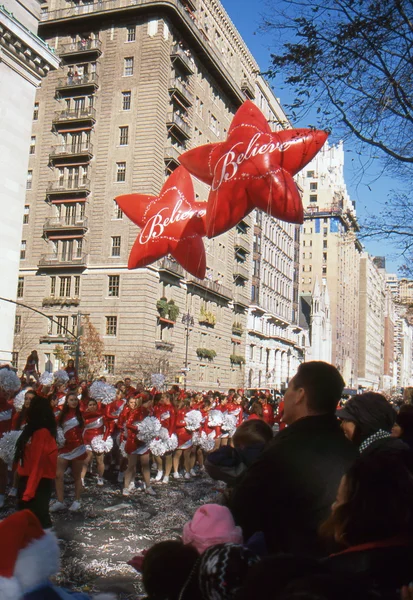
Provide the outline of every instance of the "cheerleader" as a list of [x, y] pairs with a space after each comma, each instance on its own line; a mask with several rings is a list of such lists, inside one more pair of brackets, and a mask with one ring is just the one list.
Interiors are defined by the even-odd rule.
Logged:
[[20, 411], [17, 411], [14, 415], [12, 419], [12, 430], [18, 431], [23, 429], [26, 424], [27, 420], [27, 415], [28, 409], [32, 400], [36, 395], [36, 394], [32, 389], [28, 389], [24, 396], [24, 402], [23, 406]]
[[64, 370], [65, 370], [68, 375], [69, 379], [70, 380], [74, 379], [76, 383], [78, 379], [77, 370], [76, 371], [74, 360], [70, 359], [67, 364], [67, 365]]
[[83, 463], [81, 477], [83, 488], [84, 486], [84, 479], [89, 465], [94, 455], [96, 460], [98, 476], [97, 481], [97, 486], [103, 486], [104, 482], [103, 478], [105, 466], [104, 465], [104, 452], [98, 452], [94, 451], [91, 444], [94, 437], [104, 434], [105, 428], [103, 415], [103, 411], [98, 409], [98, 405], [96, 399], [89, 399], [86, 411], [82, 413], [84, 422], [83, 438], [86, 448], [86, 453], [87, 455]]
[[82, 412], [86, 411], [90, 397], [89, 394], [89, 390], [87, 384], [88, 383], [85, 380], [81, 381], [77, 389], [78, 398], [80, 403], [80, 408], [81, 412]]
[[[20, 381], [12, 368], [7, 365], [0, 366], [0, 440], [3, 435], [11, 430], [13, 416], [15, 411], [12, 403], [11, 398], [16, 395], [20, 387]], [[4, 507], [6, 489], [8, 477], [8, 468], [6, 463], [0, 458], [0, 508]], [[11, 381], [11, 385], [9, 384], [9, 380]]]
[[57, 499], [50, 508], [50, 512], [55, 512], [65, 509], [64, 498], [64, 474], [70, 462], [75, 486], [75, 499], [69, 509], [71, 511], [76, 511], [81, 508], [80, 497], [82, 489], [82, 482], [81, 477], [82, 473], [83, 463], [86, 457], [86, 450], [83, 440], [83, 431], [84, 421], [79, 406], [79, 401], [76, 393], [69, 393], [66, 397], [61, 412], [57, 418], [57, 425], [63, 429], [65, 439], [65, 443], [63, 447], [59, 449], [56, 478], [56, 493]]
[[[229, 432], [222, 429], [222, 426], [220, 430], [219, 436], [217, 436], [216, 441], [217, 443], [219, 440], [217, 447], [224, 446], [228, 445], [229, 439]], [[224, 416], [227, 412], [228, 402], [228, 397], [223, 395], [220, 398], [220, 402], [217, 406], [216, 409], [220, 411]]]
[[235, 427], [234, 431], [230, 432], [229, 437], [229, 442], [232, 447], [232, 436], [236, 429], [241, 425], [243, 421], [242, 398], [239, 394], [235, 394], [231, 397], [230, 397], [226, 406], [226, 414], [236, 418], [234, 420]]
[[150, 456], [149, 445], [141, 441], [137, 438], [138, 428], [138, 424], [146, 417], [151, 415], [152, 409], [152, 397], [145, 395], [142, 400], [142, 405], [131, 412], [126, 424], [127, 430], [127, 438], [125, 446], [125, 451], [128, 456], [128, 466], [124, 478], [124, 484], [123, 495], [128, 497], [135, 486], [135, 480], [138, 457], [140, 456], [141, 468], [145, 486], [145, 493], [152, 496], [157, 496], [150, 484]]
[[107, 429], [105, 433], [106, 438], [114, 433], [117, 426], [118, 420], [123, 409], [126, 403], [122, 390], [117, 390], [115, 400], [111, 402], [106, 406], [105, 411], [105, 421], [107, 425]]
[[185, 416], [190, 409], [189, 401], [185, 400], [177, 401], [176, 409], [175, 428], [175, 432], [178, 438], [178, 447], [173, 456], [173, 469], [174, 471], [173, 476], [176, 480], [181, 478], [179, 471], [179, 465], [182, 453], [184, 457], [185, 479], [191, 479], [190, 470], [191, 470], [190, 461], [192, 442], [192, 432], [190, 432], [186, 429]]
[[[118, 418], [117, 427], [120, 432], [118, 440], [119, 446], [120, 447], [126, 442], [127, 438], [127, 426], [126, 428], [127, 421], [130, 415], [140, 404], [140, 400], [135, 397], [130, 397], [127, 401], [122, 410]], [[118, 475], [118, 482], [122, 483], [124, 479], [124, 473], [127, 467], [127, 459], [122, 456], [120, 460], [120, 469]]]
[[[168, 430], [169, 436], [175, 433], [175, 411], [172, 402], [172, 395], [168, 392], [164, 392], [160, 397], [159, 401], [154, 408], [154, 416], [158, 418], [162, 426]], [[162, 481], [162, 483], [167, 484], [168, 483], [173, 461], [172, 456], [172, 452], [166, 452], [164, 457], [156, 456], [155, 460], [158, 468], [158, 472], [155, 478], [155, 481]], [[165, 467], [163, 470], [163, 457], [165, 461]]]

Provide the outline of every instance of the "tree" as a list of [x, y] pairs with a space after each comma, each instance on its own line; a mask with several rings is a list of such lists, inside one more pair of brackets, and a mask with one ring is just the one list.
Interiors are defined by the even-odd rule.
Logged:
[[171, 384], [175, 383], [175, 376], [180, 370], [180, 364], [177, 360], [175, 355], [167, 351], [138, 351], [128, 355], [121, 368], [122, 376], [128, 376], [141, 383], [145, 387], [152, 387], [151, 375], [157, 373], [162, 373], [165, 377], [165, 383]]
[[79, 373], [88, 378], [91, 379], [95, 378], [100, 375], [104, 367], [104, 344], [102, 338], [88, 316], [82, 316], [82, 329], [83, 329], [80, 342], [80, 350]]
[[411, 0], [326, 0], [320, 3], [309, 0], [280, 0], [270, 5], [279, 15], [265, 18], [264, 28], [277, 34], [268, 75], [273, 78], [281, 71], [287, 85], [292, 86], [296, 97], [290, 106], [293, 120], [303, 116], [316, 107], [322, 127], [337, 127], [339, 133], [350, 133], [365, 145], [369, 145], [374, 156], [379, 151], [391, 161], [413, 164], [413, 101], [412, 92], [413, 76], [413, 4]]

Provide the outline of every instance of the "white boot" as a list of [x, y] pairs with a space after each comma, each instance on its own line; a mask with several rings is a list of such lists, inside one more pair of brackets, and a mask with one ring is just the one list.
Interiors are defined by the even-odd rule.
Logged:
[[155, 481], [158, 482], [162, 479], [163, 475], [163, 470], [158, 470], [158, 472], [155, 478]]

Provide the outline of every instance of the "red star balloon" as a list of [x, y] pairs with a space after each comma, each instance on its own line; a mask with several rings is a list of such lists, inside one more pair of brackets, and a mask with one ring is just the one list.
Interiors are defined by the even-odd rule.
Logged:
[[116, 198], [116, 202], [124, 213], [136, 224], [141, 228], [130, 254], [128, 264], [129, 269], [146, 266], [170, 253], [189, 273], [204, 279], [206, 270], [206, 258], [204, 245], [202, 239], [205, 233], [206, 202], [195, 202], [193, 185], [190, 174], [184, 167], [178, 167], [167, 180], [158, 196], [134, 194], [123, 195]]
[[183, 153], [178, 160], [197, 178], [211, 186], [208, 202], [206, 221], [206, 229], [208, 237], [214, 237], [230, 229], [255, 208], [259, 208], [273, 216], [285, 221], [295, 223], [303, 223], [303, 210], [301, 198], [293, 177], [302, 168], [316, 155], [327, 139], [328, 132], [310, 129], [294, 129], [272, 132], [266, 119], [257, 106], [250, 101], [246, 101], [238, 110], [233, 119], [226, 141], [202, 146]]

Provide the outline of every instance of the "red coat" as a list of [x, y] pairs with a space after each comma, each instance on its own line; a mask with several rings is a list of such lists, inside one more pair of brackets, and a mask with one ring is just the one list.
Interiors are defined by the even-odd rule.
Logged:
[[253, 413], [249, 415], [247, 420], [264, 420], [256, 414], [254, 413]]
[[266, 404], [262, 404], [263, 415], [263, 419], [266, 423], [272, 427], [274, 424], [274, 413], [273, 406], [268, 403], [264, 403]]
[[174, 432], [175, 434], [176, 416], [175, 411], [173, 405], [165, 405], [158, 403], [154, 408], [154, 415], [161, 423], [162, 427], [166, 428], [171, 436]]
[[185, 408], [181, 408], [176, 411], [175, 424], [175, 432], [178, 438], [178, 447], [188, 442], [192, 439], [192, 432], [187, 431], [186, 427], [185, 418], [186, 414], [192, 409]]
[[19, 475], [28, 477], [26, 488], [22, 497], [22, 501], [29, 501], [34, 497], [39, 483], [42, 478], [50, 479], [54, 479], [56, 475], [58, 451], [56, 441], [49, 431], [45, 427], [34, 432], [31, 438], [27, 443], [25, 448], [23, 464], [18, 464], [17, 471]]
[[103, 411], [101, 410], [91, 412], [87, 411], [83, 413], [84, 424], [83, 437], [84, 443], [89, 447], [93, 438], [99, 435], [104, 435], [105, 427], [103, 415]]
[[105, 434], [106, 438], [113, 433], [117, 425], [119, 418], [124, 407], [125, 407], [126, 401], [125, 399], [117, 399], [109, 403], [105, 408], [104, 415], [107, 427]]
[[26, 416], [22, 419], [20, 423], [19, 422], [21, 415], [21, 411], [18, 411], [13, 415], [12, 420], [12, 425], [11, 429], [15, 431], [18, 430], [22, 430], [25, 425], [27, 421], [27, 417]]
[[130, 412], [130, 413], [126, 423], [127, 433], [127, 440], [125, 446], [125, 451], [127, 454], [131, 454], [137, 450], [140, 447], [144, 446], [145, 442], [137, 439], [138, 425], [145, 417], [150, 416], [150, 412], [146, 408], [142, 407], [139, 407]]

